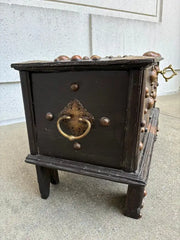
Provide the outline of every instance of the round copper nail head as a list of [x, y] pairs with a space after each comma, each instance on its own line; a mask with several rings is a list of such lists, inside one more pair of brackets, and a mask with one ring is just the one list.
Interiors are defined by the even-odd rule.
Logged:
[[146, 107], [144, 110], [144, 114], [145, 114], [149, 111], [148, 110]]
[[46, 119], [50, 121], [51, 120], [53, 119], [53, 114], [51, 112], [47, 112], [46, 115]]
[[74, 149], [76, 150], [80, 150], [81, 148], [81, 144], [77, 142], [76, 141], [73, 145]]
[[89, 60], [89, 57], [88, 56], [84, 56], [83, 59], [84, 60]]
[[152, 83], [153, 82], [157, 80], [157, 71], [156, 70], [152, 70], [151, 73], [150, 78]]
[[141, 127], [144, 127], [146, 125], [146, 121], [144, 119], [141, 123]]
[[144, 191], [144, 197], [148, 196], [147, 195], [147, 191], [145, 189]]
[[71, 61], [78, 61], [82, 59], [82, 57], [78, 55], [75, 55], [71, 57]]
[[70, 87], [72, 91], [77, 91], [79, 89], [79, 85], [77, 83], [73, 83], [73, 85], [72, 83]]
[[139, 144], [139, 150], [141, 151], [143, 148], [143, 143], [141, 141]]
[[58, 61], [67, 60], [71, 59], [67, 56], [65, 55], [61, 55], [54, 60], [54, 61]]
[[143, 126], [141, 129], [142, 134], [144, 131], [145, 133], [145, 128]]
[[100, 60], [102, 58], [100, 56], [96, 55], [92, 55], [91, 58], [93, 60]]
[[110, 119], [106, 117], [101, 117], [100, 122], [101, 125], [106, 127], [110, 125]]
[[149, 93], [149, 91], [148, 87], [145, 87], [145, 93]]
[[151, 97], [149, 97], [148, 100], [147, 105], [147, 109], [151, 109], [153, 107], [154, 103], [154, 99]]

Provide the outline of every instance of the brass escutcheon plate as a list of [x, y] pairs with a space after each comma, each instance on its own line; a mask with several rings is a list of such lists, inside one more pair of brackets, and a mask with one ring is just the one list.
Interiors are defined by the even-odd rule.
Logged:
[[79, 100], [75, 99], [73, 101], [69, 102], [65, 108], [60, 112], [59, 117], [64, 116], [68, 116], [72, 117], [68, 120], [63, 120], [63, 122], [73, 135], [76, 136], [82, 135], [86, 130], [87, 129], [87, 125], [85, 121], [81, 121], [78, 119], [86, 119], [92, 124], [94, 120], [94, 119], [93, 115], [88, 112], [84, 107]]

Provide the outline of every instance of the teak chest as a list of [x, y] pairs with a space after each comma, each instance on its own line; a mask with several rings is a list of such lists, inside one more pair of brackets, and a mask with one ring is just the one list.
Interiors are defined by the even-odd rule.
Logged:
[[146, 54], [146, 56], [136, 57], [131, 56], [114, 58], [108, 57], [101, 59], [97, 56], [87, 57], [81, 59], [80, 56], [75, 56], [70, 59], [65, 56], [61, 56], [54, 62], [31, 62], [12, 64], [12, 67], [20, 71], [22, 89], [30, 147], [30, 153], [26, 158], [26, 162], [36, 165], [38, 179], [41, 196], [43, 198], [47, 198], [49, 194], [50, 182], [56, 184], [59, 182], [57, 170], [62, 170], [128, 184], [128, 191], [127, 195], [125, 215], [135, 218], [139, 218], [144, 191], [148, 176], [153, 146], [156, 136], [158, 121], [159, 110], [155, 108], [156, 96], [156, 92], [158, 84], [157, 77], [159, 70], [159, 62], [162, 57], [158, 54]]

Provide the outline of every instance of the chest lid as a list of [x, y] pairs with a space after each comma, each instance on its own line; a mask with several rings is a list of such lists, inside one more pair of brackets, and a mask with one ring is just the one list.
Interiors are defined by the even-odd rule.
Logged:
[[110, 69], [119, 69], [136, 68], [145, 67], [149, 65], [154, 64], [162, 60], [162, 58], [160, 54], [153, 52], [148, 52], [141, 56], [135, 56], [129, 55], [113, 57], [114, 56], [107, 56], [103, 58], [100, 57], [96, 55], [91, 56], [90, 58], [86, 56], [84, 57], [78, 56], [80, 55], [75, 55], [70, 58], [68, 56], [62, 55], [58, 57], [53, 61], [31, 61], [20, 63], [15, 63], [11, 65], [11, 67], [17, 69], [15, 70], [36, 71], [59, 71], [63, 70], [68, 71], [88, 69], [98, 69], [98, 70], [106, 68], [107, 70]]

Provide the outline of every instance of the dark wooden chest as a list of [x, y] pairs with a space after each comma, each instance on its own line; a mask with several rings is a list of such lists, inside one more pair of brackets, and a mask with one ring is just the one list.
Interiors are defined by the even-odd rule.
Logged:
[[[63, 170], [129, 184], [129, 196], [127, 199], [127, 206], [126, 215], [136, 218], [140, 216], [140, 207], [148, 175], [152, 150], [157, 131], [158, 117], [159, 110], [155, 108], [156, 96], [156, 92], [158, 84], [157, 77], [159, 69], [159, 61], [162, 59], [157, 54], [156, 58], [147, 56], [137, 57], [108, 58], [100, 59], [95, 58], [82, 60], [75, 58], [71, 60], [64, 60], [53, 62], [30, 62], [26, 63], [12, 64], [12, 67], [20, 71], [20, 74], [31, 154], [27, 156], [26, 162], [32, 163], [36, 165], [41, 195], [43, 198], [47, 198], [49, 194], [49, 186], [50, 180], [53, 184], [58, 182], [57, 170]], [[132, 193], [136, 196], [133, 203], [130, 201]]]

